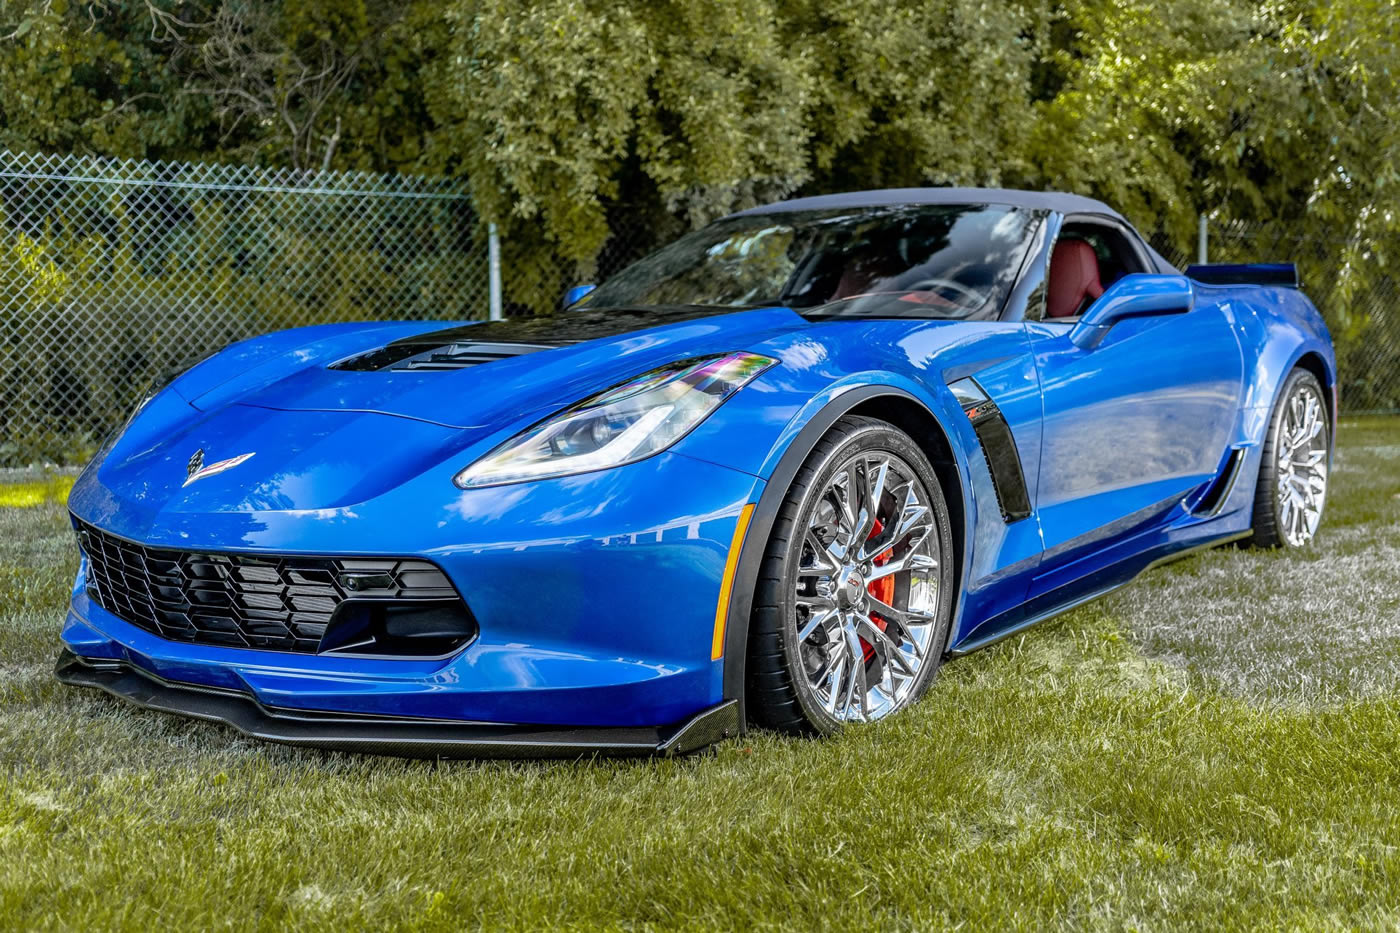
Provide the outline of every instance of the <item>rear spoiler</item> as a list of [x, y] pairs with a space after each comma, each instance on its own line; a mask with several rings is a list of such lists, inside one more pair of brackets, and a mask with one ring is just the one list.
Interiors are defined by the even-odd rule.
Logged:
[[1188, 266], [1184, 274], [1193, 280], [1210, 285], [1254, 285], [1283, 287], [1295, 289], [1300, 288], [1300, 283], [1296, 263], [1252, 263], [1248, 264], [1201, 264]]

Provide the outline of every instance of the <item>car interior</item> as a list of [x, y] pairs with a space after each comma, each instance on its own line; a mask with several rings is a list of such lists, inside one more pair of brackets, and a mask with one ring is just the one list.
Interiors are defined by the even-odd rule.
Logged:
[[1062, 227], [1051, 256], [1044, 320], [1059, 322], [1073, 322], [1111, 285], [1124, 275], [1146, 271], [1138, 255], [1120, 231], [1106, 224], [1076, 221], [1067, 223]]

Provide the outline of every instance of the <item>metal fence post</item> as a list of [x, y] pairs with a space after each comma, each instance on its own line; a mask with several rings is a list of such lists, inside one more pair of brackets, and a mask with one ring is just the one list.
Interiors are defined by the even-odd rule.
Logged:
[[1208, 263], [1208, 219], [1205, 212], [1199, 213], [1198, 232], [1198, 253], [1197, 262], [1204, 265]]
[[489, 320], [498, 321], [503, 319], [503, 309], [500, 258], [500, 240], [497, 226], [494, 222], [489, 224], [488, 241], [489, 263]]

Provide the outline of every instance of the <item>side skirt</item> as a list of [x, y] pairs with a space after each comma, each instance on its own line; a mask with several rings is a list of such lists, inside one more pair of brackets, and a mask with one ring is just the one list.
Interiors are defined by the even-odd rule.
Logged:
[[[1045, 594], [1012, 612], [1025, 612], [1025, 618], [980, 638], [972, 638], [949, 649], [948, 657], [961, 657], [990, 646], [1040, 623], [1063, 614], [1131, 583], [1149, 570], [1219, 546], [1249, 537], [1252, 531], [1243, 531], [1230, 534], [1142, 561], [1144, 555], [1126, 560], [1096, 575], [1093, 583], [1077, 581]], [[1070, 589], [1079, 591], [1076, 596], [1063, 592]], [[992, 619], [983, 625], [994, 625], [999, 619]]]

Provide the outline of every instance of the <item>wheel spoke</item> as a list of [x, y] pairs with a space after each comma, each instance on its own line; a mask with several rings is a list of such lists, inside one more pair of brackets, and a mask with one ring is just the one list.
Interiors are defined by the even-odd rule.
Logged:
[[862, 546], [861, 558], [866, 559], [893, 549], [910, 550], [918, 547], [933, 528], [931, 513], [928, 507], [918, 501], [911, 484], [906, 487], [905, 501], [901, 508], [899, 520], [886, 530], [877, 540], [865, 542]]
[[914, 676], [915, 670], [910, 664], [902, 648], [898, 645], [868, 617], [862, 617], [860, 622], [872, 636], [872, 643], [877, 643], [885, 648], [885, 656], [899, 665], [908, 676]]
[[1292, 462], [1293, 469], [1315, 470], [1322, 464], [1326, 457], [1326, 451], [1321, 449], [1308, 449], [1305, 454], [1301, 459], [1293, 459]]
[[836, 661], [830, 672], [827, 681], [828, 696], [825, 704], [827, 712], [835, 716], [838, 702], [838, 694], [846, 664], [847, 656], [844, 647], [839, 653]]
[[884, 494], [890, 466], [889, 460], [882, 460], [872, 475], [868, 463], [866, 469], [866, 483], [862, 505], [861, 525], [853, 536], [853, 540], [862, 544], [868, 536], [879, 513]]
[[808, 529], [805, 538], [805, 543], [812, 556], [813, 563], [810, 568], [804, 567], [799, 571], [799, 575], [829, 575], [839, 570], [844, 554], [838, 555], [832, 551], [830, 547], [820, 540], [812, 529]]
[[867, 582], [872, 583], [891, 575], [907, 571], [926, 571], [938, 569], [938, 562], [933, 558], [912, 550], [903, 557], [892, 559], [884, 564], [876, 565], [866, 577]]
[[799, 644], [805, 641], [821, 627], [828, 623], [832, 617], [839, 614], [834, 607], [828, 611], [820, 614], [814, 613], [798, 633], [798, 640]]
[[915, 610], [901, 610], [890, 605], [871, 595], [868, 600], [868, 605], [871, 611], [890, 621], [898, 622], [902, 624], [931, 624], [934, 620], [933, 614]]
[[845, 641], [849, 659], [850, 673], [848, 680], [848, 685], [843, 704], [843, 718], [849, 719], [853, 703], [858, 704], [863, 718], [868, 719], [865, 709], [867, 696], [864, 656], [858, 637], [854, 633], [853, 627], [848, 625], [845, 630]]
[[859, 519], [859, 509], [857, 483], [852, 468], [848, 467], [844, 473], [839, 476], [843, 481], [833, 486], [833, 491], [838, 498], [847, 529], [853, 534]]
[[812, 595], [798, 594], [795, 598], [796, 606], [805, 607], [811, 610], [820, 610], [824, 611], [835, 610], [836, 602], [831, 596], [822, 594]]

